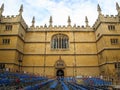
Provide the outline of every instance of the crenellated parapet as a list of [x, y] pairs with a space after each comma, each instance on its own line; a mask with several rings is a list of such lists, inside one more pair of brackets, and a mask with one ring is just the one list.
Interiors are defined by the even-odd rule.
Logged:
[[14, 16], [14, 15], [10, 16], [2, 16], [1, 19], [1, 23], [20, 23], [24, 26], [22, 27], [28, 27], [26, 23], [22, 17], [18, 15]]
[[69, 25], [71, 26], [68, 25], [68, 26], [63, 25], [65, 26], [63, 26], [59, 25], [59, 26], [56, 25], [51, 27], [49, 26], [44, 27], [46, 26], [40, 26], [32, 27], [32, 26], [27, 30], [30, 31], [63, 31], [61, 32], [66, 31], [93, 31], [93, 28], [92, 27], [78, 26], [74, 25], [74, 26]]
[[[119, 15], [114, 15], [116, 16], [112, 15], [106, 15], [102, 14], [102, 12], [100, 11], [102, 11], [99, 5], [99, 3], [97, 9], [98, 13], [98, 17], [93, 26], [93, 27], [96, 31], [97, 28], [102, 22], [107, 23], [111, 22], [112, 23], [119, 22]], [[116, 7], [117, 7], [118, 10], [118, 2]]]
[[50, 16], [49, 23], [48, 27], [46, 24], [43, 26], [35, 26], [35, 17], [33, 17], [32, 22], [32, 24], [28, 30], [29, 31], [93, 31], [93, 28], [89, 26], [88, 22], [89, 23], [87, 16], [86, 15], [85, 20], [86, 26], [76, 26], [76, 24], [72, 26], [71, 24], [71, 20], [70, 16], [68, 16], [68, 20], [67, 21], [68, 25], [67, 26], [63, 25], [64, 26], [58, 25], [60, 26], [54, 25], [52, 25], [53, 19], [52, 21], [52, 16]]
[[2, 16], [1, 18], [1, 22], [7, 23], [18, 22], [20, 21], [20, 19], [19, 15], [14, 16], [14, 15], [10, 16]]
[[[2, 15], [0, 19], [0, 22], [3, 23], [19, 23], [25, 28], [27, 28], [28, 27], [22, 16], [23, 9], [23, 5], [21, 5], [19, 12], [19, 14], [18, 15], [4, 16]], [[0, 7], [3, 8], [4, 6], [3, 7], [4, 4]]]
[[118, 22], [118, 16], [116, 15], [117, 16], [112, 15], [108, 15], [104, 16], [106, 15], [102, 15], [99, 17], [98, 18], [94, 24], [93, 27], [96, 29], [99, 25], [99, 24], [103, 22], [106, 23], [112, 22], [110, 23], [114, 22], [112, 23], [117, 22]]
[[4, 5], [3, 3], [0, 9], [0, 15], [1, 13], [0, 22], [3, 23], [19, 23], [26, 29], [27, 27], [28, 31], [93, 31], [97, 29], [102, 22], [107, 23], [115, 23], [120, 22], [120, 7], [118, 3], [116, 3], [116, 9], [118, 13], [116, 16], [112, 15], [106, 15], [102, 14], [102, 10], [99, 4], [98, 3], [97, 9], [98, 13], [98, 17], [96, 21], [93, 26], [94, 27], [90, 27], [89, 24], [89, 22], [87, 16], [85, 16], [85, 26], [79, 26], [73, 25], [72, 27], [71, 23], [72, 21], [69, 15], [68, 18], [66, 21], [67, 21], [67, 25], [65, 26], [60, 26], [62, 25], [56, 26], [53, 25], [53, 20], [52, 16], [50, 16], [49, 21], [49, 25], [46, 25], [46, 24], [42, 26], [35, 26], [35, 18], [34, 16], [32, 20], [32, 24], [28, 29], [28, 27], [22, 16], [23, 10], [23, 5], [21, 5], [19, 10], [19, 14], [15, 16], [11, 15], [13, 16], [3, 16], [2, 13], [4, 10]]

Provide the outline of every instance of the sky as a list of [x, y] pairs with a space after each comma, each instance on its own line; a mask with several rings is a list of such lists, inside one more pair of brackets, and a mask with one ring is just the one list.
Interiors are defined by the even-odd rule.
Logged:
[[35, 26], [40, 26], [45, 24], [49, 25], [49, 19], [51, 15], [53, 20], [53, 25], [67, 25], [68, 16], [70, 16], [71, 20], [71, 25], [73, 25], [75, 24], [80, 26], [85, 25], [85, 16], [87, 16], [89, 21], [89, 25], [92, 26], [95, 22], [98, 16], [97, 7], [98, 3], [99, 4], [102, 10], [102, 13], [105, 15], [115, 15], [117, 14], [116, 7], [116, 2], [118, 2], [120, 6], [120, 0], [0, 0], [0, 7], [4, 2], [4, 10], [3, 14], [4, 16], [13, 15], [18, 15], [19, 13], [19, 9], [22, 3], [23, 5], [23, 17], [25, 21], [28, 25], [29, 26], [31, 26], [31, 24], [33, 16], [35, 17]]

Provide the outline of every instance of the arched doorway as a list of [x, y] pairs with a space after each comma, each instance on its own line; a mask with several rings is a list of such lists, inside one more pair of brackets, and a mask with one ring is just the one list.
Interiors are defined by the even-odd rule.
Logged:
[[56, 73], [56, 76], [64, 76], [64, 71], [62, 69], [58, 69]]
[[55, 76], [65, 76], [66, 75], [65, 70], [65, 66], [66, 68], [65, 62], [61, 59], [61, 55], [59, 58], [60, 59], [56, 61], [55, 64]]

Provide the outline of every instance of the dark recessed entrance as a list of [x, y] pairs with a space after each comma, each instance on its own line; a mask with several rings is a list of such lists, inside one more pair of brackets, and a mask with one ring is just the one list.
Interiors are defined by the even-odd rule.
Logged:
[[62, 69], [58, 69], [56, 73], [56, 76], [64, 76], [64, 71]]

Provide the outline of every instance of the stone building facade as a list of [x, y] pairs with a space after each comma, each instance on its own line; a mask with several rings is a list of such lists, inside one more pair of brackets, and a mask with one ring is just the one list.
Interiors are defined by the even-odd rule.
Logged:
[[118, 14], [115, 16], [111, 15], [111, 16], [106, 15], [106, 16], [102, 14], [99, 4], [97, 8], [98, 12], [98, 17], [95, 23], [92, 27], [89, 26], [87, 17], [85, 17], [85, 20], [86, 26], [75, 26], [77, 25], [72, 26], [70, 17], [68, 15], [68, 25], [66, 26], [53, 26], [52, 23], [53, 21], [51, 16], [49, 20], [49, 25], [39, 26], [35, 26], [35, 19], [33, 16], [32, 25], [28, 27], [22, 16], [23, 8], [22, 4], [19, 11], [19, 14], [15, 16], [3, 16], [2, 14], [4, 10], [4, 4], [1, 6], [0, 11], [0, 68], [8, 68], [12, 70], [24, 71], [37, 74], [38, 73], [42, 75], [53, 76], [74, 76], [87, 75], [94, 76], [101, 75], [114, 76], [118, 76], [120, 67], [120, 8], [118, 4], [119, 3], [116, 3], [116, 7]]

